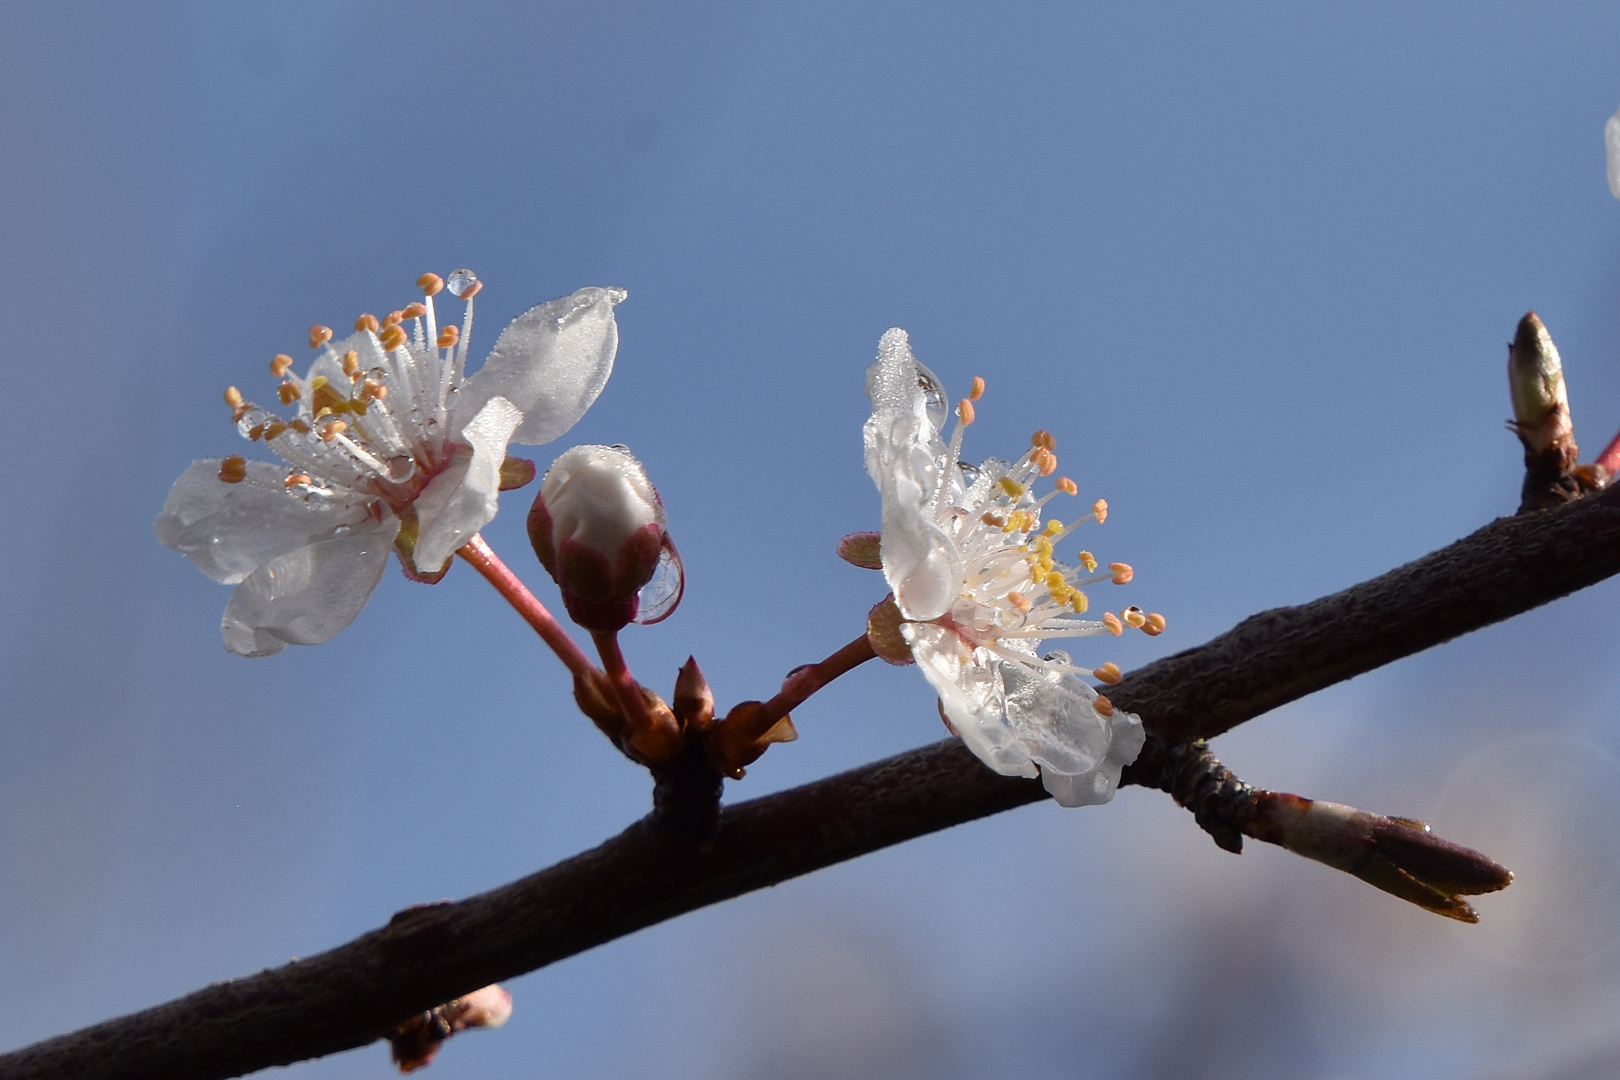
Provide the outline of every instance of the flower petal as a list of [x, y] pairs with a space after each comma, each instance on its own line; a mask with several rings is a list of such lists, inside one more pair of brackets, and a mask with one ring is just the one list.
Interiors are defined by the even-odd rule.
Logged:
[[246, 479], [234, 484], [219, 479], [220, 458], [195, 461], [176, 481], [154, 526], [163, 544], [187, 556], [206, 574], [219, 583], [237, 584], [273, 557], [329, 537], [339, 528], [355, 526], [368, 518], [365, 503], [345, 500], [312, 501], [288, 492], [285, 487], [286, 467], [257, 461], [246, 462]]
[[267, 561], [239, 584], [225, 610], [221, 628], [227, 650], [240, 655], [258, 657], [276, 654], [287, 644], [313, 645], [327, 640], [352, 623], [379, 581], [399, 523], [390, 514], [381, 523], [369, 519], [343, 534], [295, 549]]
[[485, 363], [462, 387], [455, 417], [473, 417], [493, 396], [503, 396], [522, 413], [522, 422], [511, 441], [533, 445], [553, 441], [574, 425], [600, 394], [612, 370], [618, 342], [613, 306], [627, 298], [625, 290], [590, 287], [534, 307], [517, 318], [503, 331]]
[[999, 773], [1034, 778], [1038, 771], [1027, 746], [1018, 740], [1007, 723], [1003, 707], [1005, 692], [1002, 682], [1000, 662], [986, 663], [982, 651], [971, 650], [956, 633], [933, 623], [906, 622], [900, 628], [921, 671], [940, 698], [943, 713], [962, 741], [986, 764]]
[[501, 464], [514, 431], [524, 422], [524, 414], [503, 396], [492, 397], [463, 429], [462, 438], [473, 451], [431, 480], [414, 503], [420, 529], [412, 557], [419, 571], [433, 573], [443, 568], [458, 550], [497, 514]]
[[1093, 708], [1098, 692], [1076, 675], [1044, 668], [1035, 660], [1029, 665], [1000, 661], [1006, 694], [1004, 705], [1008, 722], [1039, 764], [1043, 784], [1061, 806], [1072, 807], [1110, 802], [1118, 786], [1121, 770], [1138, 756], [1146, 737], [1138, 717], [1117, 709], [1111, 718], [1102, 716]]

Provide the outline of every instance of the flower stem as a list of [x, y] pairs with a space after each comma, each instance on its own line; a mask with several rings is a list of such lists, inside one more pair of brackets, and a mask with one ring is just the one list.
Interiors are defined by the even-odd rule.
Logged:
[[786, 679], [779, 693], [763, 704], [762, 717], [767, 729], [829, 683], [863, 663], [877, 657], [867, 633], [862, 634], [819, 663], [808, 665], [797, 670]]
[[531, 626], [571, 672], [577, 677], [596, 671], [595, 666], [547, 609], [493, 551], [480, 534], [476, 535], [456, 552], [477, 569]]
[[619, 645], [616, 632], [593, 632], [592, 636], [603, 662], [603, 667], [613, 688], [621, 709], [633, 730], [640, 732], [650, 731], [654, 726], [654, 722], [640, 688], [630, 672]]
[[1611, 478], [1620, 474], [1620, 432], [1615, 437], [1595, 461], [1596, 465], [1604, 469]]

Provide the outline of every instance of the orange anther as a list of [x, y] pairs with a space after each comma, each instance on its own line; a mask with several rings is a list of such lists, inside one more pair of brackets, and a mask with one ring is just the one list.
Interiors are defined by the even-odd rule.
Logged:
[[471, 300], [483, 287], [483, 282], [480, 280], [474, 282], [461, 293], [458, 295], [462, 300]]
[[406, 332], [396, 324], [389, 324], [380, 335], [380, 342], [385, 351], [393, 351], [403, 346], [406, 340]]
[[1128, 564], [1120, 562], [1114, 562], [1109, 565], [1113, 583], [1117, 585], [1123, 585], [1128, 583], [1133, 579], [1134, 573], [1133, 568]]
[[225, 391], [223, 397], [225, 403], [233, 409], [240, 409], [244, 404], [244, 399], [238, 388], [234, 386], [229, 386]]
[[404, 315], [403, 310], [396, 310], [389, 313], [383, 320], [384, 327], [398, 325], [403, 321]]
[[301, 473], [293, 473], [288, 476], [284, 482], [284, 486], [289, 489], [299, 485], [310, 485], [314, 482], [309, 475]]
[[982, 396], [986, 388], [985, 380], [981, 377], [974, 377], [970, 387], [969, 399], [973, 401], [979, 400]]
[[357, 332], [368, 332], [376, 333], [380, 328], [380, 324], [376, 317], [369, 313], [364, 313], [357, 318], [354, 325]]
[[1149, 613], [1146, 617], [1144, 624], [1141, 628], [1147, 636], [1157, 636], [1165, 630], [1167, 620], [1159, 613]]
[[1039, 473], [1042, 476], [1048, 476], [1056, 470], [1058, 462], [1055, 454], [1048, 450], [1042, 450], [1038, 461]]
[[1031, 445], [1050, 452], [1055, 450], [1055, 440], [1051, 433], [1044, 429], [1039, 429], [1031, 435]]
[[1123, 632], [1123, 625], [1117, 616], [1110, 612], [1105, 612], [1103, 616], [1103, 621], [1106, 627], [1113, 636], [1120, 636]]
[[1099, 715], [1106, 718], [1114, 716], [1114, 708], [1110, 699], [1104, 695], [1098, 694], [1093, 703], [1093, 709]]
[[293, 365], [294, 361], [291, 357], [284, 354], [277, 354], [273, 359], [269, 369], [275, 378], [284, 378]]
[[279, 420], [274, 420], [265, 426], [264, 431], [264, 438], [267, 442], [276, 438], [282, 434], [288, 429], [288, 425], [284, 422]]
[[1108, 505], [1106, 501], [1102, 499], [1098, 499], [1092, 506], [1092, 513], [1099, 524], [1105, 523], [1108, 513]]
[[218, 475], [221, 481], [232, 484], [242, 482], [246, 476], [246, 462], [244, 457], [232, 455], [222, 460]]
[[1114, 685], [1122, 681], [1122, 673], [1115, 663], [1109, 662], [1093, 671], [1095, 678], [1108, 685]]
[[995, 528], [1001, 528], [1005, 523], [1004, 519], [988, 511], [981, 516], [981, 521], [986, 525]]
[[333, 331], [328, 327], [317, 324], [311, 326], [309, 333], [309, 344], [312, 349], [318, 348], [330, 341], [333, 336]]
[[357, 351], [351, 350], [342, 355], [342, 368], [345, 374], [349, 376], [352, 382], [358, 380], [362, 370], [359, 363]]
[[347, 429], [347, 424], [340, 420], [332, 420], [321, 431], [320, 436], [323, 441], [328, 442], [332, 441], [340, 434]]
[[258, 441], [264, 432], [264, 424], [253, 425], [246, 434], [250, 441]]
[[288, 421], [288, 426], [293, 430], [302, 434], [308, 434], [310, 430], [309, 424], [301, 419], [296, 418]]
[[279, 399], [283, 405], [289, 405], [301, 398], [301, 392], [297, 384], [290, 381], [281, 383], [278, 389]]
[[1143, 628], [1146, 622], [1146, 617], [1140, 608], [1133, 606], [1123, 610], [1122, 615], [1125, 623], [1131, 627], [1139, 629]]
[[450, 348], [456, 345], [459, 340], [459, 329], [452, 324], [441, 329], [437, 338], [437, 347], [442, 348]]
[[416, 285], [428, 296], [433, 296], [440, 292], [444, 286], [443, 280], [439, 275], [429, 272], [421, 275], [417, 280]]
[[372, 379], [365, 379], [361, 386], [360, 397], [366, 400], [379, 400], [387, 397], [387, 387]]
[[419, 318], [425, 315], [426, 311], [426, 306], [418, 302], [413, 302], [403, 309], [401, 313], [404, 319], [412, 319]]
[[964, 426], [972, 425], [976, 416], [972, 402], [969, 398], [964, 398], [959, 401], [956, 412], [959, 422]]
[[1078, 489], [1077, 484], [1071, 479], [1067, 477], [1059, 477], [1055, 482], [1055, 487], [1065, 494], [1072, 496], [1077, 495]]
[[1032, 601], [1020, 592], [1016, 591], [1012, 591], [1007, 594], [1007, 600], [1019, 611], [1026, 614], [1032, 609]]

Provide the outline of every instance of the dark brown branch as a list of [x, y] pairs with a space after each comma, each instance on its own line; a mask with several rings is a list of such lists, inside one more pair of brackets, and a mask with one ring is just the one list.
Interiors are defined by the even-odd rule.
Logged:
[[[217, 1079], [363, 1045], [420, 1011], [674, 916], [934, 831], [1044, 798], [1039, 784], [992, 774], [956, 742], [945, 742], [725, 810], [712, 842], [698, 848], [643, 820], [600, 847], [505, 887], [467, 900], [404, 912], [388, 926], [319, 956], [201, 990], [184, 998], [0, 1057], [0, 1080]], [[1620, 572], [1620, 488], [1555, 510], [1494, 522], [1464, 540], [1370, 582], [1301, 607], [1261, 613], [1204, 646], [1167, 658], [1134, 673], [1110, 693], [1115, 703], [1142, 714], [1162, 745], [1213, 735], [1307, 693], [1545, 603]], [[1164, 755], [1152, 750], [1126, 780], [1160, 787]]]

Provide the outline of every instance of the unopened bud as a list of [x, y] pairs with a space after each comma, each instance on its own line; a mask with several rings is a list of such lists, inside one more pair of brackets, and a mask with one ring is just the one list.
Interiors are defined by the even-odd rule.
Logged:
[[880, 544], [881, 534], [877, 532], [865, 531], [848, 534], [839, 540], [837, 547], [838, 556], [853, 565], [866, 569], [881, 570]]
[[1563, 467], [1574, 466], [1577, 454], [1560, 356], [1545, 326], [1533, 311], [1522, 317], [1509, 350], [1509, 381], [1514, 417], [1512, 426], [1524, 444], [1527, 454], [1541, 454], [1551, 450], [1556, 452]]
[[500, 1028], [509, 1018], [512, 1011], [511, 994], [498, 984], [492, 984], [465, 996], [422, 1013], [388, 1033], [393, 1058], [401, 1073], [410, 1073], [431, 1063], [443, 1043], [453, 1035], [474, 1028]]
[[561, 454], [546, 473], [528, 519], [528, 532], [538, 558], [560, 587], [566, 609], [575, 622], [592, 632], [616, 632], [631, 621], [654, 622], [670, 614], [679, 601], [683, 584], [678, 557], [667, 533], [665, 511], [640, 462], [624, 448], [585, 444]]
[[685, 727], [703, 729], [713, 721], [715, 700], [712, 690], [692, 656], [679, 670], [675, 684], [672, 705], [675, 714]]

